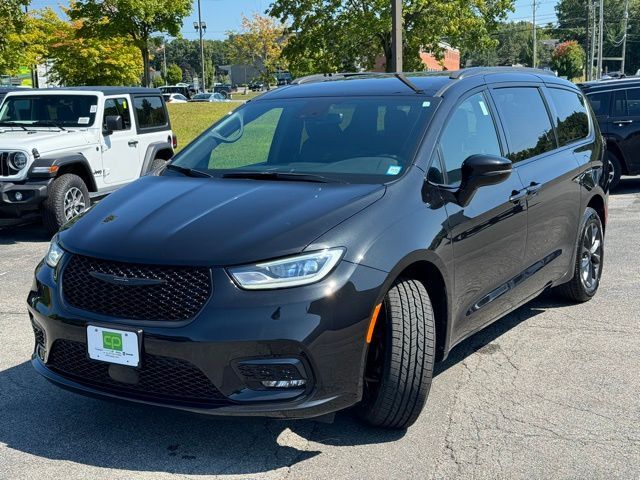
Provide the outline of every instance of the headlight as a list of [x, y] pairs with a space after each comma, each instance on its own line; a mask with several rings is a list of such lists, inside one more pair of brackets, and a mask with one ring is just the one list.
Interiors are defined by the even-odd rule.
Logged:
[[28, 159], [27, 155], [22, 152], [14, 152], [9, 155], [9, 160], [12, 168], [16, 170], [21, 170], [27, 165]]
[[60, 246], [57, 240], [58, 238], [56, 234], [52, 239], [50, 243], [48, 251], [45, 257], [45, 261], [50, 267], [55, 268], [64, 255], [64, 250]]
[[306, 285], [320, 280], [327, 276], [340, 260], [345, 250], [344, 248], [334, 248], [315, 252], [247, 266], [230, 268], [228, 271], [237, 284], [244, 289], [272, 289]]

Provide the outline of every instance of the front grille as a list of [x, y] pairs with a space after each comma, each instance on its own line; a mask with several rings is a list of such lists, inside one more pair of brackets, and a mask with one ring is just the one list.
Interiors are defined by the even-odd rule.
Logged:
[[[62, 291], [67, 302], [76, 308], [108, 316], [136, 320], [164, 320], [177, 321], [191, 319], [201, 310], [211, 295], [212, 285], [210, 270], [204, 267], [189, 267], [163, 266], [115, 262], [74, 255], [64, 269], [62, 277]], [[162, 283], [149, 285], [115, 284], [93, 276], [91, 272], [129, 279], [158, 281]]]
[[238, 369], [242, 376], [249, 380], [258, 381], [298, 380], [303, 379], [304, 378], [296, 367], [290, 364], [240, 364]]
[[139, 380], [137, 384], [121, 383], [111, 378], [108, 363], [90, 360], [87, 356], [87, 347], [83, 343], [66, 340], [56, 340], [49, 356], [47, 366], [52, 370], [80, 383], [110, 391], [116, 394], [132, 395], [155, 401], [166, 402], [177, 401], [215, 405], [222, 405], [230, 403], [225, 396], [211, 383], [204, 373], [191, 363], [181, 359], [153, 355], [145, 353], [141, 355], [141, 366], [138, 370]]
[[32, 322], [32, 326], [34, 333], [35, 338], [36, 346], [40, 346], [44, 347], [45, 345], [45, 335], [43, 330], [38, 326], [33, 323]]

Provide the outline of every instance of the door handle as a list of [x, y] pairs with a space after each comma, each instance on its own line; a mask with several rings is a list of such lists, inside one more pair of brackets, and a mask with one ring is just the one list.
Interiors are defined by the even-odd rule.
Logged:
[[130, 147], [135, 147], [137, 146], [139, 142], [134, 140], [131, 141], [129, 141], [128, 144]]
[[527, 195], [531, 197], [537, 195], [538, 192], [542, 185], [536, 182], [531, 182], [531, 183], [526, 189], [526, 191]]
[[508, 200], [512, 203], [517, 204], [527, 196], [527, 192], [525, 188], [521, 190], [513, 190], [511, 195]]
[[633, 122], [633, 120], [620, 120], [618, 121], [614, 121], [615, 124], [619, 126], [625, 125], [628, 124], [632, 124]]

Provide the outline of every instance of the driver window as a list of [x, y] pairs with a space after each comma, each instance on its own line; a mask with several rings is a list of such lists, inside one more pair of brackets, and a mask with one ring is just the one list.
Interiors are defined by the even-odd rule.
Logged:
[[455, 108], [441, 136], [439, 147], [445, 170], [446, 184], [453, 185], [460, 183], [461, 179], [461, 166], [465, 159], [474, 154], [486, 154], [501, 155], [500, 145], [493, 120], [483, 93], [479, 93], [469, 97]]
[[131, 126], [131, 122], [127, 99], [123, 98], [119, 98], [115, 99], [111, 98], [105, 100], [104, 109], [103, 128], [106, 128], [106, 116], [115, 116], [119, 115], [122, 117], [124, 130], [128, 130]]

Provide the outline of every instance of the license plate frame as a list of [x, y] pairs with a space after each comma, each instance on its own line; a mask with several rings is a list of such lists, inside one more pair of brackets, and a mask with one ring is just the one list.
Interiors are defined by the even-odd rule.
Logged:
[[141, 356], [142, 330], [137, 330], [92, 324], [86, 326], [87, 344], [87, 355], [89, 359], [106, 363], [121, 365], [138, 369], [141, 365]]

